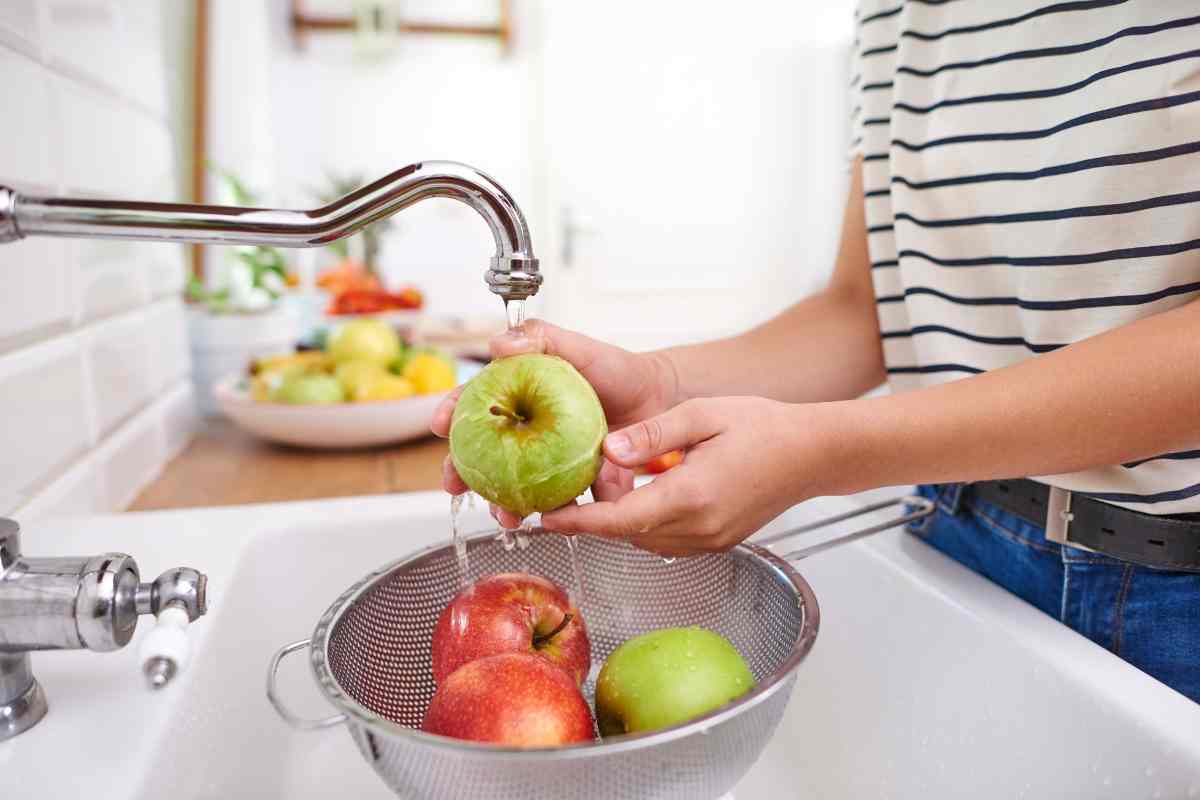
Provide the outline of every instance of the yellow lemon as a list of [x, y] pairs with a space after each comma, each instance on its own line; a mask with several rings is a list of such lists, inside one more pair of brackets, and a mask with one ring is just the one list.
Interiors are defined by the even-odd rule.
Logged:
[[257, 375], [275, 372], [285, 372], [290, 375], [298, 374], [303, 371], [326, 371], [332, 366], [332, 361], [328, 354], [321, 351], [304, 351], [268, 357], [255, 360], [250, 373]]
[[422, 353], [411, 358], [405, 365], [403, 371], [403, 377], [411, 381], [418, 394], [430, 394], [449, 390], [455, 387], [457, 383], [455, 367], [444, 359], [430, 353]]
[[384, 368], [376, 362], [358, 359], [342, 362], [336, 368], [334, 374], [348, 397], [356, 398], [361, 389], [384, 375], [388, 374]]
[[412, 382], [405, 378], [396, 376], [382, 371], [379, 375], [373, 376], [359, 385], [353, 397], [355, 402], [365, 402], [395, 400], [413, 396], [416, 392]]

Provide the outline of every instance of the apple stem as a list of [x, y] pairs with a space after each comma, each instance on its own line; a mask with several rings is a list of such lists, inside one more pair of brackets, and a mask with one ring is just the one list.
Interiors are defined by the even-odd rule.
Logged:
[[546, 634], [542, 635], [535, 635], [533, 639], [533, 646], [538, 647], [550, 641], [555, 636], [568, 626], [574, 616], [570, 613], [566, 613], [561, 621], [553, 630]]
[[525, 423], [525, 418], [511, 410], [498, 405], [492, 405], [489, 410], [492, 415], [504, 416], [517, 423]]

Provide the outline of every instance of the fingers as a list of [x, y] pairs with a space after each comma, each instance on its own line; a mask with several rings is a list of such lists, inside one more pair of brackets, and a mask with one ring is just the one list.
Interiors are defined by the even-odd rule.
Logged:
[[435, 435], [444, 438], [448, 437], [452, 416], [456, 405], [465, 385], [465, 384], [451, 391], [442, 401], [435, 410], [431, 419], [430, 428]]
[[520, 329], [507, 331], [492, 338], [489, 343], [492, 356], [500, 358], [523, 353], [545, 353], [562, 357], [581, 369], [593, 358], [593, 351], [606, 346], [586, 336], [564, 329], [538, 319], [532, 319], [525, 322]]
[[672, 450], [685, 449], [701, 442], [720, 432], [720, 425], [717, 420], [705, 412], [703, 402], [687, 401], [664, 413], [629, 426], [607, 436], [604, 443], [604, 451], [608, 458], [617, 464], [628, 467], [638, 466], [657, 456]]
[[454, 467], [451, 457], [448, 456], [444, 459], [442, 471], [442, 484], [445, 491], [452, 495], [458, 495], [469, 491], [469, 488], [461, 478]]
[[567, 533], [583, 533], [629, 539], [639, 536], [668, 522], [676, 510], [674, 506], [668, 481], [664, 478], [636, 490], [630, 491], [614, 501], [600, 501], [561, 508], [542, 514], [542, 526], [547, 529]]
[[597, 501], [615, 501], [632, 491], [634, 476], [632, 471], [605, 460], [598, 476], [592, 487], [593, 498]]
[[523, 519], [514, 513], [495, 504], [489, 504], [489, 510], [491, 515], [501, 527], [508, 529], [512, 529], [519, 528]]

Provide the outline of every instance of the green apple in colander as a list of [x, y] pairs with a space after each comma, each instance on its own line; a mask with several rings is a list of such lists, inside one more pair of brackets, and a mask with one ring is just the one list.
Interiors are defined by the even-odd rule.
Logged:
[[567, 361], [550, 355], [524, 354], [493, 361], [466, 385], [453, 412], [450, 433], [450, 451], [455, 468], [468, 487], [485, 499], [522, 516], [563, 506], [587, 489], [596, 478], [602, 463], [601, 444], [607, 432], [607, 423], [597, 395], [585, 378]]

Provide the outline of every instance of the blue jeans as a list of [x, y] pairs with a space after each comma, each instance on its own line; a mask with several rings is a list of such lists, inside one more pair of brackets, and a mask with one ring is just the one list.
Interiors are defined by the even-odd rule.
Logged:
[[938, 550], [1003, 587], [1172, 688], [1200, 703], [1200, 574], [1153, 569], [1047, 540], [1043, 528], [976, 497], [963, 483], [919, 487], [919, 493], [937, 502], [937, 512], [908, 526], [910, 531]]

